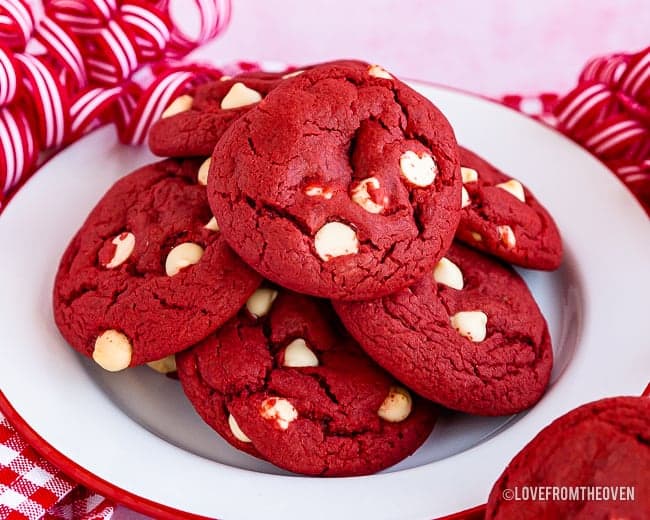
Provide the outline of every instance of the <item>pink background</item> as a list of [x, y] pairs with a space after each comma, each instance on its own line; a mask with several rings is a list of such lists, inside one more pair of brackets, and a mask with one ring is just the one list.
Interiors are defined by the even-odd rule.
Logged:
[[[236, 60], [256, 61], [261, 60], [301, 64], [343, 57], [355, 57], [378, 63], [403, 77], [428, 80], [494, 96], [510, 93], [534, 94], [544, 91], [566, 92], [574, 85], [579, 71], [589, 57], [610, 52], [638, 50], [650, 44], [650, 4], [648, 0], [306, 0], [233, 0], [233, 16], [230, 26], [221, 38], [198, 51], [198, 56], [225, 63]], [[144, 518], [121, 507], [114, 516], [115, 520]], [[176, 4], [191, 25], [187, 0], [182, 0]]]
[[574, 83], [577, 73], [589, 57], [609, 52], [638, 50], [650, 44], [650, 3], [646, 0], [325, 0], [233, 0], [234, 6], [231, 24], [222, 37], [208, 46], [209, 54], [221, 61], [240, 60], [283, 60], [298, 64], [344, 57], [356, 57], [380, 64], [404, 77], [430, 80], [486, 94], [495, 95], [514, 92], [532, 94], [542, 91], [567, 91]]

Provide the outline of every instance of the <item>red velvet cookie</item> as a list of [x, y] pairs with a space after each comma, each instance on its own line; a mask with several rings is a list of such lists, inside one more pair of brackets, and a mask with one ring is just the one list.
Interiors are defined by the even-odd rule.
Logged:
[[[153, 125], [149, 134], [149, 147], [154, 154], [165, 157], [210, 156], [216, 143], [229, 125], [250, 109], [280, 83], [298, 75], [303, 69], [285, 73], [249, 72], [240, 74], [234, 77], [208, 83], [199, 86], [189, 93], [174, 100], [164, 113], [162, 118]], [[364, 63], [349, 60], [333, 62], [351, 66], [368, 66]]]
[[431, 433], [435, 420], [435, 406], [419, 398], [413, 397], [367, 357], [341, 327], [327, 302], [266, 288], [255, 293], [238, 316], [196, 347], [177, 355], [179, 376], [187, 396], [204, 420], [234, 446], [293, 472], [325, 476], [361, 475], [375, 472], [397, 463], [417, 449]]
[[234, 78], [202, 84], [188, 94], [178, 97], [165, 111], [161, 119], [154, 124], [150, 130], [148, 143], [151, 150], [156, 155], [173, 157], [210, 156], [215, 144], [230, 124], [249, 110], [282, 80], [282, 74], [257, 72], [242, 74]]
[[167, 160], [141, 168], [118, 181], [101, 199], [70, 243], [62, 258], [55, 282], [53, 298], [55, 320], [64, 337], [78, 351], [92, 358], [105, 369], [113, 371], [159, 359], [188, 347], [204, 338], [236, 313], [261, 282], [261, 278], [236, 256], [221, 237], [206, 200], [205, 188], [196, 182], [198, 162]]
[[228, 242], [244, 260], [270, 280], [298, 292], [338, 299], [366, 299], [391, 293], [416, 281], [431, 269], [450, 245], [460, 217], [461, 183], [455, 136], [447, 120], [429, 101], [375, 65], [366, 68], [332, 65], [315, 67], [276, 87], [265, 99], [229, 127], [215, 147], [208, 179], [208, 198]]
[[510, 178], [485, 160], [467, 149], [459, 146], [463, 184], [463, 208], [456, 238], [472, 247], [491, 254], [513, 264], [534, 269], [553, 270], [559, 267], [562, 259], [562, 242], [559, 231], [552, 217], [525, 186], [515, 179]]
[[[617, 397], [604, 399], [581, 406], [556, 420], [540, 432], [510, 463], [492, 489], [487, 506], [486, 519], [550, 519], [554, 518], [615, 519], [647, 519], [650, 512], [650, 399], [646, 397]], [[543, 493], [546, 498], [523, 500], [525, 488]], [[567, 498], [570, 491], [582, 494], [573, 498]]]
[[335, 309], [347, 328], [371, 357], [403, 383], [421, 395], [452, 409], [480, 415], [506, 415], [519, 412], [535, 404], [541, 397], [549, 382], [553, 355], [547, 325], [525, 283], [512, 268], [455, 243], [430, 274], [411, 287], [384, 298], [360, 302], [334, 302]]

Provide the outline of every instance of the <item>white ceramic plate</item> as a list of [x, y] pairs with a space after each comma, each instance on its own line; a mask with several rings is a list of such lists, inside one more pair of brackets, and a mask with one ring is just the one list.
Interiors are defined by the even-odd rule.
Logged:
[[648, 382], [650, 362], [647, 322], [647, 296], [650, 292], [650, 224], [637, 202], [603, 165], [561, 135], [504, 107], [460, 92], [419, 84], [415, 85], [448, 115], [461, 141], [530, 186], [555, 217], [566, 241], [566, 263], [555, 273], [523, 272], [548, 320], [557, 356], [552, 385], [539, 405], [517, 418], [481, 418], [450, 414], [442, 418], [428, 442], [413, 457], [378, 475], [357, 478], [323, 479], [293, 476], [234, 450], [202, 424], [182, 394], [179, 384], [142, 367], [109, 375], [68, 348], [53, 324], [50, 295], [57, 264], [66, 244], [103, 192], [121, 175], [151, 160], [147, 152], [117, 145], [111, 129], [100, 130], [54, 158], [21, 191], [0, 218], [0, 253], [1, 408], [37, 448], [79, 480], [143, 512], [173, 518], [199, 515], [230, 520], [249, 518], [318, 518], [430, 519], [484, 503], [493, 482], [516, 452], [553, 419], [579, 404], [609, 395], [639, 394]]

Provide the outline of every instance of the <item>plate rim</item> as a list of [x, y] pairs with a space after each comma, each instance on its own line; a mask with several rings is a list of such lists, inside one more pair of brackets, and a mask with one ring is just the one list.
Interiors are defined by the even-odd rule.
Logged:
[[[137, 511], [160, 518], [181, 518], [187, 520], [205, 520], [210, 518], [170, 507], [128, 491], [99, 477], [64, 455], [42, 438], [21, 416], [0, 389], [0, 410], [17, 432], [23, 436], [36, 451], [66, 474], [78, 482], [121, 504], [125, 505]], [[632, 199], [642, 210], [646, 211], [642, 204], [623, 182], [597, 157], [552, 126], [523, 114], [515, 109], [490, 98], [458, 88], [420, 80], [406, 79], [409, 83], [446, 91], [477, 99], [506, 109], [529, 121], [532, 121], [560, 136], [565, 144], [567, 143], [598, 161], [625, 189], [628, 199]], [[469, 515], [476, 514], [484, 510], [484, 505], [477, 506], [442, 517], [449, 520], [465, 518]], [[36, 175], [32, 175], [20, 188], [30, 183]], [[3, 210], [9, 205], [5, 204]]]

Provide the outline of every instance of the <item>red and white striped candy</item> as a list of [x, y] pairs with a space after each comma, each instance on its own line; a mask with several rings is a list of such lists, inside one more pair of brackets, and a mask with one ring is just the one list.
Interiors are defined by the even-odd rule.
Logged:
[[136, 49], [137, 45], [132, 34], [127, 33], [123, 26], [115, 20], [109, 20], [106, 25], [94, 34], [92, 39], [96, 46], [95, 50], [90, 52], [86, 61], [89, 79], [99, 84], [112, 85], [120, 83], [128, 79], [140, 66]]
[[[231, 11], [231, 4], [230, 0], [192, 0], [199, 13], [200, 24], [197, 36], [191, 36], [186, 34], [175, 21], [170, 9], [170, 0], [161, 0], [155, 4], [168, 14], [173, 23], [173, 28], [168, 53], [168, 57], [173, 59], [182, 57], [195, 48], [212, 39], [220, 33], [230, 21]], [[190, 4], [189, 0], [185, 2]]]
[[586, 128], [598, 121], [605, 113], [610, 106], [614, 98], [614, 94], [607, 86], [600, 83], [585, 83], [577, 87], [558, 103], [555, 112], [558, 128], [564, 132], [569, 133]]
[[39, 23], [36, 29], [34, 37], [37, 41], [51, 53], [53, 59], [57, 61], [69, 74], [69, 79], [66, 86], [71, 90], [76, 90], [87, 86], [87, 77], [80, 44], [72, 32], [65, 29], [56, 21], [45, 16]]
[[643, 93], [650, 97], [648, 90], [650, 87], [650, 47], [644, 51], [632, 56], [619, 81], [620, 85], [620, 90], [635, 99]]
[[629, 55], [625, 54], [613, 54], [613, 55], [598, 57], [589, 61], [584, 68], [579, 78], [579, 83], [594, 82], [603, 83], [609, 85], [615, 85], [619, 80], [629, 60]]
[[635, 192], [650, 211], [650, 170], [648, 166], [650, 159], [650, 46], [637, 54], [618, 54], [594, 59], [587, 64], [582, 72], [579, 85], [557, 104], [555, 111], [559, 129], [584, 146], [607, 163], [620, 178]]
[[20, 79], [18, 75], [17, 65], [12, 53], [7, 48], [0, 45], [0, 106], [4, 106], [10, 103], [15, 99]]
[[11, 49], [17, 51], [22, 51], [31, 37], [35, 23], [35, 15], [32, 3], [27, 0], [3, 0], [0, 4], [0, 42]]
[[624, 156], [626, 151], [633, 149], [648, 141], [649, 133], [647, 129], [638, 122], [622, 114], [618, 114], [585, 131], [582, 138], [584, 146], [603, 159], [606, 159]]
[[35, 164], [37, 153], [33, 130], [33, 123], [24, 109], [19, 106], [0, 108], [0, 188], [5, 193], [20, 182], [25, 172], [30, 170]]
[[111, 107], [122, 94], [122, 87], [118, 87], [107, 88], [97, 87], [86, 90], [74, 98], [71, 104], [70, 110], [71, 124], [69, 140], [74, 140], [93, 128], [99, 116], [111, 108]]
[[24, 86], [33, 101], [40, 125], [38, 129], [39, 144], [45, 148], [57, 147], [63, 144], [67, 128], [68, 118], [67, 94], [56, 78], [56, 74], [49, 65], [39, 59], [28, 54], [16, 54], [15, 58], [22, 72]]
[[[178, 58], [219, 33], [230, 18], [230, 0], [195, 0], [182, 6], [187, 11], [187, 4], [198, 10], [201, 22], [198, 34], [190, 38], [171, 22], [169, 0], [44, 0], [44, 12], [39, 4], [26, 0], [1, 0], [0, 5], [0, 104], [2, 108], [0, 159], [2, 169], [0, 192], [5, 192], [17, 184], [34, 165], [39, 149], [58, 147], [77, 138], [99, 124], [111, 121], [117, 123], [119, 138], [128, 143], [142, 143], [150, 126], [160, 115], [170, 100], [191, 85], [221, 75], [220, 71], [206, 67], [165, 65], [155, 67], [160, 76], [141, 85], [131, 77], [147, 63]], [[14, 104], [30, 99], [28, 112]]]
[[137, 45], [136, 50], [141, 59], [151, 61], [161, 58], [171, 37], [171, 23], [167, 15], [162, 12], [159, 13], [152, 10], [150, 5], [136, 0], [125, 0], [122, 5], [121, 10], [121, 17], [126, 26], [133, 34]]

